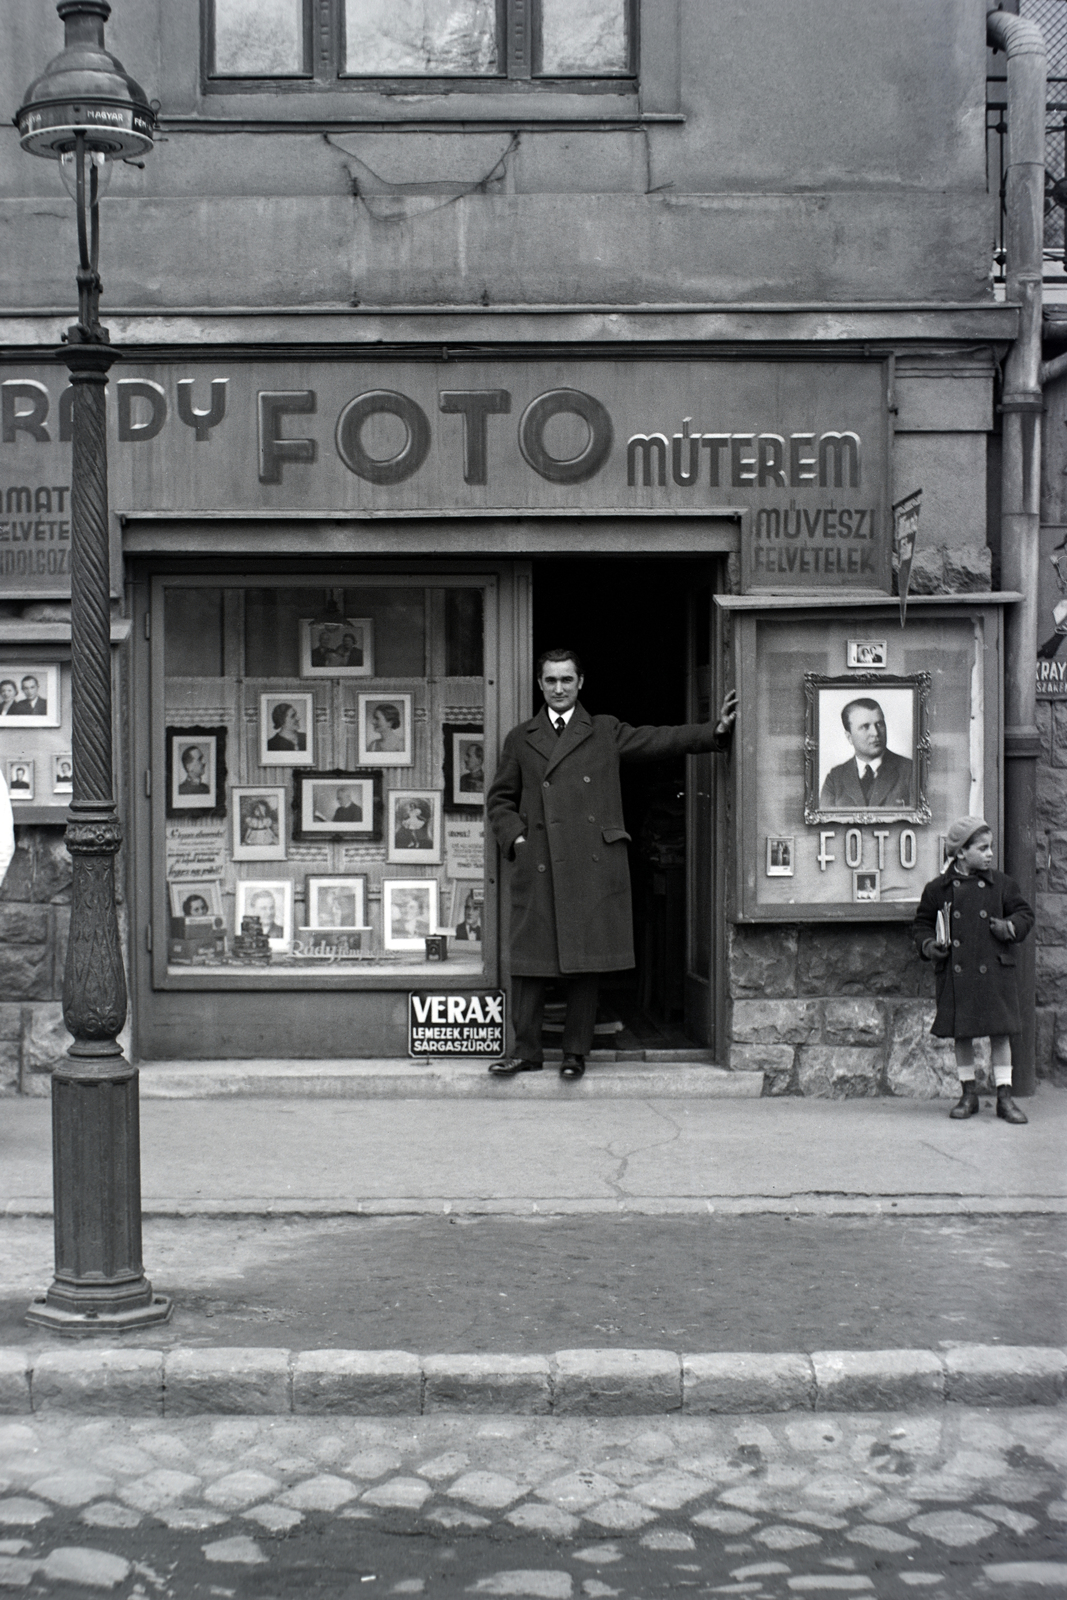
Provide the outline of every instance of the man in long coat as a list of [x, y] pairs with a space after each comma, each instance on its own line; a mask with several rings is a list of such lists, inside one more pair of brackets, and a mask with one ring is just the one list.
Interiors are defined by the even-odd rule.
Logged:
[[633, 727], [607, 715], [590, 716], [577, 700], [584, 680], [580, 660], [571, 649], [555, 649], [538, 659], [538, 677], [545, 707], [509, 732], [487, 800], [487, 814], [505, 860], [510, 862], [512, 1010], [516, 1055], [489, 1068], [498, 1077], [543, 1068], [541, 1036], [546, 984], [551, 978], [568, 978], [561, 1075], [579, 1078], [592, 1044], [600, 973], [628, 969], [635, 965], [626, 826], [623, 819], [619, 768], [622, 760], [650, 760], [722, 750], [729, 746], [737, 697], [728, 692], [717, 723]]

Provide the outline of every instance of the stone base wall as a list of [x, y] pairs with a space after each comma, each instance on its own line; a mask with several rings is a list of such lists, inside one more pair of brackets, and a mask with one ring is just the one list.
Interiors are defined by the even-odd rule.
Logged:
[[0, 1096], [49, 1093], [49, 1072], [65, 1054], [71, 1039], [62, 1022], [61, 997], [68, 934], [71, 868], [61, 829], [50, 827], [17, 827], [15, 854], [0, 888]]
[[1045, 752], [1038, 766], [1037, 833], [1037, 922], [1036, 927], [1037, 1075], [1067, 1084], [1067, 701], [1038, 701], [1037, 720]]

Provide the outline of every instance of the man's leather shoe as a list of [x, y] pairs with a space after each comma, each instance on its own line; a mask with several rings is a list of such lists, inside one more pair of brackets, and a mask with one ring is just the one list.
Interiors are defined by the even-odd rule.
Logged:
[[949, 1114], [951, 1120], [962, 1120], [978, 1114], [980, 1107], [980, 1100], [973, 1080], [961, 1084], [961, 1096], [959, 1101], [952, 1109]]
[[1028, 1118], [1012, 1099], [1010, 1090], [1010, 1086], [998, 1086], [997, 1093], [996, 1113], [998, 1117], [1014, 1125], [1023, 1125], [1028, 1123]]
[[488, 1071], [492, 1076], [509, 1077], [522, 1072], [534, 1072], [543, 1070], [543, 1063], [520, 1058], [510, 1058], [490, 1064]]
[[562, 1078], [574, 1080], [581, 1078], [584, 1074], [585, 1068], [584, 1058], [580, 1055], [574, 1054], [565, 1054], [560, 1069], [560, 1074]]

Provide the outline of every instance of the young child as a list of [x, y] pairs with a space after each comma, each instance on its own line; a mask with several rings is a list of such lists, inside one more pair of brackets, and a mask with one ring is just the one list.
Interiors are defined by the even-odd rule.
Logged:
[[992, 868], [993, 840], [991, 828], [981, 817], [965, 816], [952, 823], [946, 838], [947, 870], [924, 887], [913, 931], [921, 955], [935, 964], [937, 1008], [931, 1031], [935, 1036], [953, 1038], [962, 1096], [949, 1115], [954, 1120], [967, 1119], [980, 1111], [974, 1071], [974, 1038], [989, 1036], [997, 1099], [997, 1116], [1015, 1125], [1029, 1121], [1012, 1099], [1010, 1035], [1020, 1030], [1014, 945], [1028, 936], [1035, 916], [1013, 880]]

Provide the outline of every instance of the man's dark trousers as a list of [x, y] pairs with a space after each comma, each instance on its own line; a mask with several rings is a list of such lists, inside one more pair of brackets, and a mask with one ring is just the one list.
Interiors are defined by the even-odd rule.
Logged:
[[[511, 982], [512, 1018], [515, 1034], [515, 1054], [519, 1059], [541, 1062], [543, 1058], [542, 1031], [546, 986], [551, 980], [545, 977], [513, 976]], [[567, 995], [562, 1047], [564, 1055], [586, 1056], [592, 1051], [599, 985], [599, 973], [563, 977]]]

